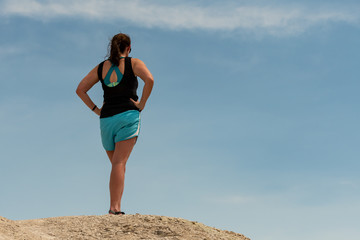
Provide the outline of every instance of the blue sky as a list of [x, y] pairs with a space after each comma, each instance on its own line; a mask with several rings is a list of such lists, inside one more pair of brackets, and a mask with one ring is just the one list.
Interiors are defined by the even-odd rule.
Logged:
[[[0, 215], [15, 220], [58, 216], [104, 214], [108, 211], [108, 184], [110, 164], [101, 145], [98, 117], [89, 110], [75, 94], [75, 89], [82, 78], [105, 57], [109, 38], [120, 31], [127, 33], [132, 37], [132, 56], [143, 60], [154, 75], [155, 81], [154, 89], [142, 116], [141, 134], [127, 165], [122, 210], [130, 214], [138, 213], [179, 217], [201, 222], [210, 226], [242, 233], [251, 238], [263, 240], [334, 239], [356, 239], [360, 232], [357, 225], [360, 207], [359, 181], [359, 155], [359, 70], [358, 66], [360, 31], [359, 5], [354, 1], [271, 1], [109, 1], [21, 1], [0, 1], [0, 67], [2, 78], [0, 85], [1, 186]], [[99, 106], [102, 101], [102, 87], [98, 84], [88, 93]], [[139, 96], [143, 85], [140, 79]]]

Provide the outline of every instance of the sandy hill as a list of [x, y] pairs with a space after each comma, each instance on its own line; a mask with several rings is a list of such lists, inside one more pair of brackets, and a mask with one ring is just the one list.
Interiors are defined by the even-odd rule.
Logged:
[[74, 216], [58, 217], [29, 220], [21, 220], [15, 221], [0, 217], [0, 240], [16, 239], [29, 240], [66, 239], [111, 239], [134, 240], [140, 239], [149, 240], [156, 239], [179, 240], [185, 239], [204, 240], [251, 240], [241, 234], [230, 231], [220, 230], [200, 223], [179, 218], [162, 216], [148, 215], [142, 215], [138, 214], [117, 216], [108, 214], [100, 216]]

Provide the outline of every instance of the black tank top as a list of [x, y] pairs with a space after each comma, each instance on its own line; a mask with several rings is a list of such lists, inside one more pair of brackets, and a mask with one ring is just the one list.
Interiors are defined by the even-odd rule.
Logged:
[[[133, 103], [130, 99], [131, 98], [136, 101], [138, 100], [137, 92], [138, 82], [137, 78], [134, 74], [131, 63], [131, 57], [125, 57], [125, 61], [124, 74], [122, 75], [117, 65], [112, 64], [104, 80], [102, 77], [102, 73], [103, 65], [105, 61], [101, 62], [98, 67], [98, 77], [101, 82], [104, 93], [104, 103], [101, 111], [100, 118], [109, 117], [119, 113], [124, 112], [128, 110], [136, 110], [140, 111]], [[115, 70], [117, 77], [117, 82], [111, 84], [109, 80], [111, 74]]]

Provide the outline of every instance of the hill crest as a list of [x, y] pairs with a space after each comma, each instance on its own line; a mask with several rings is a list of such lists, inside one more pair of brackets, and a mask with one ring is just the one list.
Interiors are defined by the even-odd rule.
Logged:
[[157, 239], [180, 240], [180, 239], [223, 240], [251, 240], [241, 234], [230, 231], [217, 229], [217, 228], [207, 226], [201, 223], [180, 218], [152, 215], [129, 214], [118, 216], [109, 215], [72, 216], [56, 217], [28, 220], [19, 220], [15, 221], [0, 217], [0, 240], [17, 239], [41, 240], [50, 239], [118, 239], [127, 240], [144, 239], [148, 240]]

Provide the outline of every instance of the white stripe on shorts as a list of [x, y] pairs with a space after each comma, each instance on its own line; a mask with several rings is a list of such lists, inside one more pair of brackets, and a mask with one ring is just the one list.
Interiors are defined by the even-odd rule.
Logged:
[[140, 117], [141, 115], [139, 111], [139, 121], [137, 131], [126, 139], [129, 139], [133, 137], [138, 135], [139, 133], [141, 121]]

